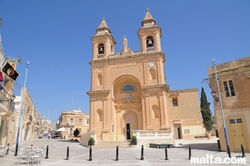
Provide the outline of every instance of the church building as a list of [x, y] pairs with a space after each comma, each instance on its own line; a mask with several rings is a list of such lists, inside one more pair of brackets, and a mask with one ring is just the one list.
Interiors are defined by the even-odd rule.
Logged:
[[166, 79], [164, 71], [165, 55], [161, 47], [161, 40], [162, 34], [161, 27], [157, 25], [155, 20], [147, 8], [146, 14], [137, 33], [139, 38], [140, 50], [135, 52], [129, 48], [128, 40], [124, 35], [123, 44], [123, 49], [115, 54], [115, 48], [116, 42], [106, 22], [105, 18], [103, 18], [100, 25], [96, 30], [97, 33], [91, 38], [92, 42], [92, 59], [89, 63], [91, 67], [91, 87], [89, 92], [87, 92], [90, 98], [90, 121], [89, 132], [96, 141], [121, 141], [130, 140], [133, 135], [137, 136], [137, 141], [143, 145], [150, 142], [173, 143], [175, 139], [192, 139], [205, 136], [206, 133], [202, 123], [198, 93], [198, 89], [170, 90], [170, 86], [166, 84]]

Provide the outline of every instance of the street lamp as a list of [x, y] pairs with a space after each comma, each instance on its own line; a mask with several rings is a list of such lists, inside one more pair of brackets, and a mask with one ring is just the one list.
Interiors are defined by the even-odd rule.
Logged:
[[28, 60], [26, 68], [26, 72], [25, 76], [24, 85], [21, 91], [21, 102], [19, 114], [19, 118], [18, 127], [16, 141], [16, 147], [14, 156], [17, 156], [18, 148], [19, 138], [20, 128], [22, 117], [22, 108], [25, 92], [25, 90], [27, 77], [29, 65], [29, 61]]
[[211, 93], [215, 101], [218, 102], [219, 100], [220, 99], [216, 96], [216, 92], [214, 91], [211, 92]]
[[229, 146], [227, 133], [226, 129], [226, 125], [225, 121], [223, 108], [221, 95], [220, 90], [219, 82], [218, 81], [218, 77], [216, 69], [216, 65], [215, 64], [216, 60], [214, 57], [211, 61], [213, 64], [215, 74], [216, 78], [216, 82], [217, 86], [218, 94], [219, 99], [218, 98], [216, 99], [215, 94], [216, 93], [212, 92], [213, 98], [214, 96], [216, 100], [215, 100], [217, 103], [218, 99], [220, 102], [220, 107], [222, 118], [223, 126], [224, 130], [224, 134], [226, 142], [227, 150], [229, 157], [230, 159], [231, 157], [231, 155]]

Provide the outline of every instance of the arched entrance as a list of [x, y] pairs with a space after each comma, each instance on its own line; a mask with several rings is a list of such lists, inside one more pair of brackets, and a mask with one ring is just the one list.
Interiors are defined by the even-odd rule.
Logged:
[[141, 96], [142, 92], [141, 89], [141, 85], [139, 81], [136, 77], [129, 75], [123, 75], [115, 80], [113, 86], [112, 100], [115, 110], [115, 114], [116, 120], [115, 118], [116, 125], [117, 127], [115, 131], [116, 135], [116, 140], [127, 140], [131, 139], [132, 131], [133, 130], [138, 130], [142, 128], [142, 118], [140, 118], [142, 115], [142, 110]]

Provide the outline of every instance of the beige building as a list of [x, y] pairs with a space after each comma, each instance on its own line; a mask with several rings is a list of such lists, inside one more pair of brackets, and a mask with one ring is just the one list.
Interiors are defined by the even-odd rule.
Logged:
[[138, 144], [145, 144], [149, 142], [162, 142], [173, 143], [174, 139], [191, 139], [204, 136], [205, 132], [202, 122], [199, 103], [198, 93], [198, 89], [170, 90], [170, 86], [166, 84], [166, 79], [164, 71], [165, 55], [161, 48], [161, 41], [162, 33], [161, 29], [156, 23], [148, 9], [144, 18], [141, 23], [141, 27], [137, 32], [139, 39], [140, 51], [134, 51], [129, 48], [128, 44], [128, 40], [124, 35], [123, 44], [123, 49], [119, 52], [115, 53], [115, 48], [116, 42], [104, 18], [99, 26], [96, 30], [97, 33], [92, 37], [92, 59], [89, 64], [91, 65], [91, 89], [87, 93], [90, 98], [90, 129], [89, 133], [82, 137], [82, 144], [86, 146], [86, 142], [90, 136], [94, 137], [96, 142], [101, 141], [117, 141], [130, 140], [133, 134], [137, 136]]
[[45, 136], [46, 136], [50, 133], [52, 132], [50, 131], [56, 130], [56, 125], [51, 122], [51, 120], [42, 120], [41, 131], [41, 133]]
[[59, 118], [58, 127], [60, 128], [64, 128], [67, 130], [61, 132], [62, 138], [69, 139], [67, 138], [72, 138], [74, 137], [73, 132], [74, 134], [74, 130], [78, 129], [80, 133], [79, 132], [79, 136], [82, 134], [87, 133], [87, 132], [89, 128], [89, 116], [88, 114], [84, 114], [79, 108], [79, 110], [67, 111], [62, 112]]
[[[20, 94], [23, 95], [22, 113], [21, 118], [20, 127], [19, 142], [30, 140], [37, 138], [41, 133], [42, 118], [40, 114], [36, 108], [29, 93], [27, 88], [23, 88], [20, 90], [24, 92]], [[20, 110], [22, 98], [22, 96], [17, 96], [14, 101], [15, 101], [15, 108], [18, 112], [18, 114], [16, 118], [16, 126], [18, 127], [19, 120], [20, 114]]]
[[13, 90], [15, 81], [6, 75], [2, 71], [2, 70], [7, 59], [3, 51], [2, 45], [1, 34], [0, 37], [0, 60], [1, 68], [0, 72], [1, 76], [0, 81], [0, 145], [6, 145], [9, 143], [10, 145], [14, 143], [15, 141], [14, 136], [15, 138], [16, 126], [16, 117], [18, 113], [15, 109], [15, 105], [14, 101], [15, 97], [13, 94]]
[[[221, 64], [216, 65], [216, 69], [218, 76], [218, 80], [222, 101], [222, 106], [224, 113], [224, 118], [226, 126], [229, 146], [232, 151], [241, 151], [241, 143], [245, 150], [249, 152], [250, 148], [250, 85], [250, 57], [246, 57], [241, 59]], [[215, 99], [214, 106], [216, 115], [216, 119], [219, 133], [219, 137], [222, 150], [226, 150], [226, 142], [224, 134], [224, 130], [221, 111], [220, 107], [220, 103], [219, 99], [215, 73], [213, 65], [208, 68], [208, 73], [210, 82], [210, 86], [215, 95]]]

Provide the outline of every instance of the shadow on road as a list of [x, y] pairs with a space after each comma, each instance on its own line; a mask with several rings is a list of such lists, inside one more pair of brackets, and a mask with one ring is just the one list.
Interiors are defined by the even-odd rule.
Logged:
[[80, 144], [80, 142], [75, 140], [71, 140], [61, 139], [57, 141], [63, 142], [76, 143]]
[[193, 143], [191, 144], [179, 145], [174, 148], [186, 148], [188, 149], [190, 145], [191, 149], [202, 150], [214, 151], [218, 151], [218, 144], [216, 143], [196, 143], [198, 144]]

